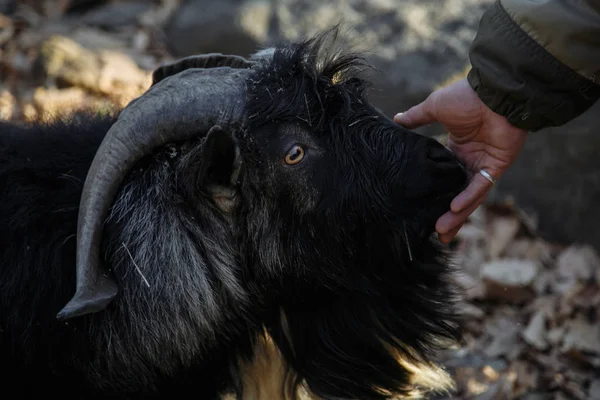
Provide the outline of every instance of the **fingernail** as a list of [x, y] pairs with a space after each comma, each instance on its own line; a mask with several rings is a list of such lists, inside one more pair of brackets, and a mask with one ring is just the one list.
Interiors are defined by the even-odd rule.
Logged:
[[394, 118], [399, 118], [405, 113], [403, 112], [399, 112], [401, 113], [397, 113]]

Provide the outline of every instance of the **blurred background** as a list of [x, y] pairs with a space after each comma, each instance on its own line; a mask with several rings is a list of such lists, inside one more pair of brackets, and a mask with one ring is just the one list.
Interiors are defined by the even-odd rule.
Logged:
[[[148, 89], [151, 71], [162, 63], [192, 54], [215, 52], [246, 55], [277, 42], [304, 38], [342, 22], [344, 37], [363, 53], [375, 70], [368, 75], [374, 83], [368, 97], [390, 117], [425, 99], [433, 89], [464, 76], [469, 68], [468, 50], [483, 12], [494, 0], [119, 0], [0, 0], [0, 119], [24, 122], [85, 108], [104, 110], [122, 107]], [[484, 206], [477, 211], [452, 244], [461, 273], [457, 280], [467, 290], [464, 311], [471, 319], [463, 347], [444, 355], [446, 364], [458, 382], [457, 392], [451, 398], [478, 399], [600, 399], [600, 193], [600, 103], [566, 126], [530, 134], [526, 147], [516, 163], [497, 185]], [[418, 131], [444, 139], [443, 129], [432, 125]]]

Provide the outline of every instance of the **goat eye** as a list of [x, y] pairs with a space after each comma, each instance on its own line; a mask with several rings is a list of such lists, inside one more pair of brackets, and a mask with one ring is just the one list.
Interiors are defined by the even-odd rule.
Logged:
[[301, 162], [305, 155], [305, 151], [303, 147], [299, 145], [294, 145], [288, 152], [286, 155], [285, 160], [286, 164], [290, 165], [294, 165], [300, 162]]

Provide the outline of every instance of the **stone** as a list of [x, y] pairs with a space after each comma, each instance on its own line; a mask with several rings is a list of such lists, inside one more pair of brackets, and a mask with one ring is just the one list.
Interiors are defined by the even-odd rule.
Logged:
[[596, 380], [592, 381], [589, 387], [589, 399], [592, 400], [600, 400], [600, 379], [594, 379]]
[[109, 30], [114, 30], [127, 25], [135, 25], [138, 21], [139, 16], [150, 9], [152, 5], [151, 2], [135, 1], [121, 1], [107, 4], [91, 10], [79, 17], [79, 21], [86, 26], [94, 26]]
[[9, 120], [12, 118], [16, 104], [16, 100], [12, 94], [8, 90], [4, 89], [0, 85], [0, 120]]
[[188, 0], [173, 14], [165, 26], [166, 42], [170, 52], [177, 57], [181, 57], [199, 53], [209, 53], [213, 52], [246, 56], [258, 50], [260, 43], [253, 35], [257, 32], [248, 29], [247, 15], [251, 16], [257, 26], [264, 30], [268, 25], [271, 8], [266, 1], [256, 1], [246, 2], [238, 0], [224, 0], [217, 2], [209, 0]]
[[60, 86], [75, 86], [94, 90], [97, 86], [97, 81], [100, 74], [101, 66], [100, 62], [93, 52], [84, 48], [74, 41], [61, 35], [53, 35], [44, 42], [42, 44], [39, 55], [34, 64], [34, 74], [38, 77], [44, 80], [43, 83]]
[[117, 51], [103, 50], [94, 52], [85, 48], [73, 40], [62, 36], [53, 36], [44, 42], [38, 58], [35, 63], [35, 73], [51, 87], [78, 87], [94, 93], [106, 95], [114, 99], [123, 106], [148, 88], [151, 82], [151, 71], [141, 69], [130, 57]]

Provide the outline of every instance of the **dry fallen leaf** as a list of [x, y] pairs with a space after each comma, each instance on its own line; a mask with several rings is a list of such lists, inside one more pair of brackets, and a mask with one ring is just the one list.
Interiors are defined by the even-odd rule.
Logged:
[[491, 340], [483, 352], [490, 357], [505, 356], [510, 359], [516, 357], [522, 348], [519, 338], [519, 334], [522, 328], [518, 322], [505, 317], [497, 317], [492, 322], [487, 324], [486, 329], [486, 333], [490, 336]]
[[524, 260], [508, 259], [488, 262], [482, 266], [481, 273], [481, 278], [484, 282], [486, 286], [486, 298], [491, 299], [499, 299], [511, 302], [520, 302], [534, 297], [534, 291], [532, 287], [533, 282], [539, 270], [539, 265], [535, 262]]
[[492, 220], [489, 227], [489, 234], [488, 251], [491, 259], [495, 259], [501, 256], [504, 251], [509, 244], [515, 237], [521, 225], [519, 220], [514, 217], [500, 217]]
[[571, 246], [562, 252], [557, 259], [557, 272], [560, 277], [568, 280], [573, 279], [583, 281], [594, 279], [596, 271], [600, 269], [600, 259], [598, 255], [591, 246]]
[[546, 327], [546, 319], [545, 315], [543, 311], [537, 311], [532, 317], [526, 329], [522, 333], [523, 339], [529, 344], [542, 351], [547, 348], [548, 344], [547, 340]]

